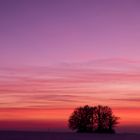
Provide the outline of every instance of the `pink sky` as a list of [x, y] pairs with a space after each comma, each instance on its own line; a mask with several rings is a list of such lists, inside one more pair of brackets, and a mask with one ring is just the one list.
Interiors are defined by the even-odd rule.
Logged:
[[[99, 104], [108, 105], [113, 108], [117, 115], [121, 117], [120, 125], [125, 126], [131, 126], [129, 130], [133, 132], [134, 128], [140, 128], [140, 55], [140, 42], [139, 38], [140, 34], [140, 2], [136, 0], [119, 0], [115, 1], [111, 0], [82, 0], [48, 0], [44, 1], [40, 0], [12, 0], [0, 0], [0, 15], [1, 19], [0, 26], [0, 108], [0, 124], [6, 125], [0, 125], [1, 129], [9, 128], [6, 121], [16, 121], [25, 122], [24, 118], [28, 121], [46, 121], [54, 117], [55, 121], [64, 123], [63, 127], [66, 126], [66, 121], [73, 108], [84, 104], [95, 105]], [[49, 124], [49, 127], [55, 128], [54, 124]], [[28, 113], [22, 117], [22, 111]], [[51, 114], [49, 117], [47, 111]], [[24, 126], [20, 125], [22, 129]], [[40, 109], [42, 115], [40, 115]]]

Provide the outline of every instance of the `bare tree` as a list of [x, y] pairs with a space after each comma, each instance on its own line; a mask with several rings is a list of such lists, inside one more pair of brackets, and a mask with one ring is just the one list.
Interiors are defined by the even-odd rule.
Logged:
[[115, 132], [114, 127], [118, 124], [118, 120], [119, 118], [113, 115], [112, 109], [111, 108], [107, 106], [103, 106], [99, 105], [99, 106], [94, 107], [94, 111], [95, 115], [94, 120], [95, 120], [94, 123], [96, 124], [95, 131], [95, 132], [102, 133], [113, 133]]
[[76, 130], [78, 132], [92, 132], [93, 130], [93, 124], [92, 126], [93, 122], [93, 107], [91, 107], [87, 105], [83, 107], [76, 108], [72, 114], [69, 119], [69, 128], [73, 129], [71, 130]]
[[76, 108], [72, 114], [69, 119], [69, 128], [78, 132], [94, 132], [92, 131], [99, 133], [113, 133], [115, 132], [114, 128], [118, 123], [118, 117], [114, 116], [110, 107], [106, 106], [101, 106], [101, 105], [93, 107], [87, 105], [83, 107]]

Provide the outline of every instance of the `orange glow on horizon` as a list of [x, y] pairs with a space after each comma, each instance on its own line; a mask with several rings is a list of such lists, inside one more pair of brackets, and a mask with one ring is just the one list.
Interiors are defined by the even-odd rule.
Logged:
[[[74, 110], [72, 109], [33, 109], [29, 108], [15, 109], [8, 108], [4, 109], [0, 109], [0, 128], [12, 128], [12, 126], [16, 128], [25, 129], [34, 129], [41, 128], [39, 129], [48, 128], [67, 128], [67, 122], [68, 118], [72, 112]], [[132, 109], [118, 108], [114, 108], [113, 111], [116, 116], [120, 117], [119, 123], [118, 126], [122, 126], [133, 125], [139, 126], [140, 124], [139, 117], [140, 119], [140, 110], [138, 109]], [[15, 126], [11, 125], [15, 122]], [[18, 126], [20, 123], [20, 127]]]

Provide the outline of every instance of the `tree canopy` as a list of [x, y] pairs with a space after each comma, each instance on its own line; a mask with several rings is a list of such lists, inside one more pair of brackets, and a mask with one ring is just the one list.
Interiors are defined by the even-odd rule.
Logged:
[[80, 107], [76, 108], [72, 114], [69, 119], [69, 128], [78, 132], [89, 132], [106, 133], [114, 133], [115, 131], [114, 129], [117, 124], [118, 124], [118, 120], [119, 118], [114, 115], [111, 108], [107, 106], [102, 106], [100, 105], [92, 107], [92, 106], [85, 105], [84, 107]]

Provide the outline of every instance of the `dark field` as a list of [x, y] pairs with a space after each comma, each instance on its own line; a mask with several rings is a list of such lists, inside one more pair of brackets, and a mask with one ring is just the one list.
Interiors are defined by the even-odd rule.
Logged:
[[1, 131], [0, 134], [0, 140], [140, 140], [140, 134], [87, 134], [71, 133], [65, 133], [49, 132], [26, 132], [10, 131]]

